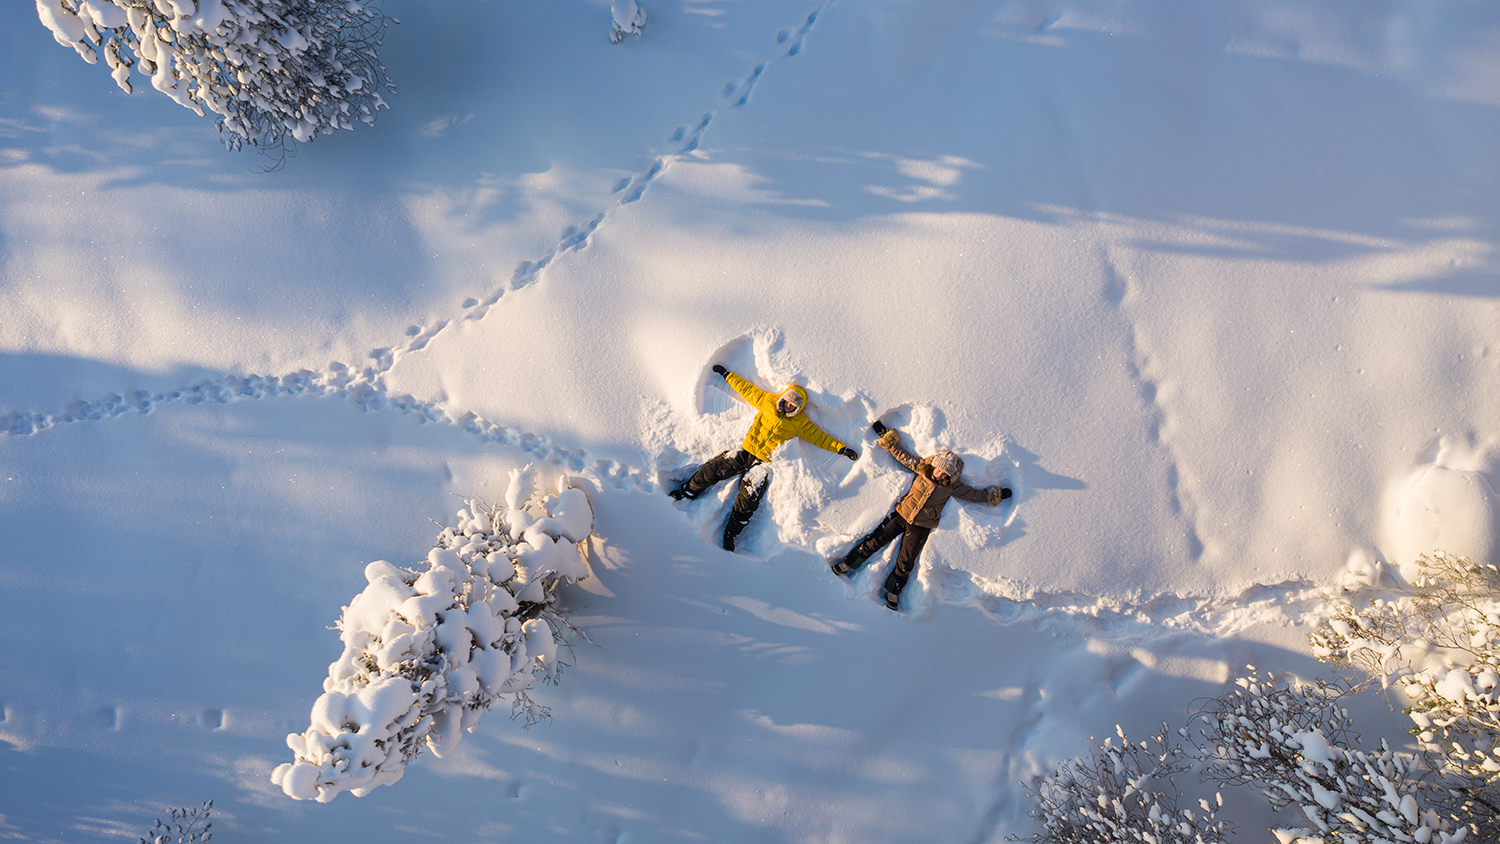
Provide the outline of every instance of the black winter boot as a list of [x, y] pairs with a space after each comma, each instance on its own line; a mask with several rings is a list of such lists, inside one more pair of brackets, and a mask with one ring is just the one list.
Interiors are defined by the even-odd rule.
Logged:
[[724, 550], [731, 552], [735, 552], [737, 537], [746, 523], [736, 521], [732, 515], [727, 523], [726, 523], [721, 543]]

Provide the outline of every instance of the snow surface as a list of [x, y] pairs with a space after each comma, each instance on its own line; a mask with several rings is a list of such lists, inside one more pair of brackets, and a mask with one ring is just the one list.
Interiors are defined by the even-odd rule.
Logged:
[[[298, 147], [283, 169], [220, 149], [213, 126], [153, 90], [127, 96], [28, 15], [0, 40], [0, 595], [0, 836], [36, 841], [134, 840], [171, 807], [215, 799], [214, 841], [995, 841], [1030, 830], [1018, 781], [1082, 751], [1089, 735], [1145, 734], [1245, 665], [1316, 674], [1304, 637], [1328, 594], [1394, 577], [1432, 545], [1500, 562], [1500, 8], [1477, 0], [1390, 6], [1320, 0], [1171, 3], [1154, 0], [687, 0], [651, 4], [643, 35], [611, 44], [608, 0], [385, 1], [397, 19], [381, 54], [399, 91], [376, 124]], [[534, 689], [554, 721], [527, 731], [495, 712], [449, 758], [418, 757], [398, 785], [323, 805], [293, 803], [270, 780], [342, 648], [332, 626], [376, 559], [412, 565], [463, 496], [500, 497], [513, 469], [537, 461], [549, 489], [564, 475], [594, 503], [593, 576], [568, 594], [588, 635], [554, 685]], [[709, 370], [717, 362], [772, 388], [797, 379], [809, 389], [812, 419], [862, 452], [856, 463], [794, 444], [776, 460], [769, 497], [733, 556], [714, 545], [730, 491], [674, 507], [661, 486], [739, 439], [749, 421]], [[952, 503], [896, 616], [877, 602], [888, 556], [845, 585], [824, 564], [888, 512], [905, 474], [873, 446], [872, 419], [899, 426], [921, 452], [954, 447], [971, 483], [1010, 482], [1018, 495], [999, 510]]]

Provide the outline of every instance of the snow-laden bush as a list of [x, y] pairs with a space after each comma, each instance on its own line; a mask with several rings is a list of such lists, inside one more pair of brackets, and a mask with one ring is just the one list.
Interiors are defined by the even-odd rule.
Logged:
[[1216, 796], [1216, 803], [1199, 800], [1199, 811], [1176, 808], [1179, 795], [1171, 779], [1192, 767], [1181, 746], [1170, 742], [1165, 724], [1149, 742], [1131, 743], [1117, 725], [1119, 744], [1112, 738], [1094, 746], [1088, 757], [1065, 762], [1035, 787], [1025, 786], [1037, 804], [1028, 814], [1040, 822], [1042, 828], [1029, 839], [1036, 844], [1142, 844], [1213, 844], [1226, 840], [1227, 824], [1215, 818], [1223, 799]]
[[395, 90], [376, 54], [390, 19], [351, 0], [36, 0], [39, 17], [60, 44], [72, 47], [91, 65], [102, 53], [118, 85], [129, 93], [131, 67], [149, 76], [154, 87], [201, 116], [205, 109], [219, 115], [219, 126], [226, 145], [237, 150], [246, 142], [259, 147], [275, 146], [288, 137], [304, 142], [337, 129], [352, 129], [355, 121], [372, 124], [379, 109], [388, 107], [381, 94]]
[[1500, 568], [1436, 551], [1419, 557], [1414, 593], [1358, 606], [1344, 601], [1310, 638], [1317, 656], [1327, 662], [1364, 671], [1405, 696], [1413, 733], [1423, 748], [1428, 766], [1441, 778], [1441, 789], [1456, 813], [1474, 818], [1474, 832], [1493, 841], [1500, 833], [1500, 703]]
[[1419, 844], [1458, 844], [1470, 832], [1464, 819], [1449, 812], [1444, 798], [1424, 781], [1424, 770], [1416, 756], [1394, 752], [1383, 739], [1377, 752], [1351, 748], [1352, 722], [1340, 699], [1358, 687], [1319, 680], [1307, 683], [1266, 673], [1257, 677], [1251, 665], [1251, 676], [1238, 679], [1230, 691], [1209, 702], [1193, 716], [1193, 733], [1205, 777], [1224, 785], [1249, 785], [1265, 797], [1276, 811], [1291, 809], [1298, 826], [1273, 830], [1280, 842], [1343, 842], [1347, 844], [1391, 844], [1410, 841]]
[[213, 804], [212, 800], [206, 802], [199, 808], [172, 808], [167, 822], [157, 818], [156, 824], [147, 836], [138, 839], [141, 844], [207, 844], [212, 838], [212, 823], [209, 819]]
[[647, 18], [645, 10], [639, 7], [634, 0], [613, 0], [611, 8], [612, 22], [610, 37], [612, 43], [619, 43], [628, 36], [633, 35], [638, 36], [642, 34], [642, 28], [645, 24]]
[[533, 470], [513, 469], [504, 502], [491, 505], [476, 499], [458, 512], [457, 526], [444, 528], [423, 566], [409, 571], [380, 560], [366, 566], [367, 587], [344, 609], [338, 625], [345, 648], [324, 682], [324, 693], [312, 706], [310, 728], [286, 737], [295, 761], [276, 767], [271, 780], [293, 798], [327, 802], [345, 790], [362, 797], [375, 787], [400, 780], [405, 764], [425, 747], [441, 758], [456, 749], [464, 730], [473, 731], [481, 714], [502, 697], [511, 696], [514, 717], [524, 716], [528, 725], [550, 714], [526, 694], [537, 673], [555, 681], [559, 670], [558, 649], [569, 626], [556, 610], [557, 585], [589, 576], [583, 547], [592, 530], [592, 510], [583, 490], [563, 487], [553, 494], [539, 494]]
[[[1286, 828], [1273, 830], [1281, 844], [1456, 844], [1467, 841], [1500, 841], [1500, 584], [1500, 568], [1439, 552], [1419, 557], [1414, 590], [1357, 606], [1341, 601], [1310, 638], [1316, 656], [1324, 662], [1369, 674], [1369, 678], [1305, 682], [1289, 677], [1251, 672], [1191, 717], [1192, 756], [1204, 777], [1221, 785], [1252, 788], [1294, 821]], [[1144, 766], [1096, 748], [1089, 762], [1065, 763], [1034, 792], [1039, 808], [1030, 813], [1044, 824], [1036, 842], [1167, 841], [1155, 831], [1116, 818], [1137, 817], [1149, 801], [1134, 783]], [[1377, 751], [1355, 748], [1352, 719], [1340, 700], [1376, 682], [1405, 696], [1421, 754], [1395, 752], [1383, 738]]]

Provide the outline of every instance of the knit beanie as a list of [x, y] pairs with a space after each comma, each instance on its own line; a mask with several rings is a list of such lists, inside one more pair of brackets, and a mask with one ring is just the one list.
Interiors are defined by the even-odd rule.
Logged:
[[785, 414], [788, 417], [796, 416], [803, 408], [804, 399], [801, 393], [793, 388], [788, 388], [778, 399], [778, 403], [785, 402], [791, 406], [791, 410]]
[[933, 455], [929, 462], [934, 471], [944, 473], [950, 477], [957, 477], [961, 469], [961, 463], [955, 453], [951, 451], [942, 451]]

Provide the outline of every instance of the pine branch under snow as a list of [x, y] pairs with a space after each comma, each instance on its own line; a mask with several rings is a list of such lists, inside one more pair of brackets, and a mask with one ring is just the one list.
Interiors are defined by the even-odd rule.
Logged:
[[1027, 788], [1038, 804], [1028, 813], [1040, 822], [1042, 828], [1029, 839], [1036, 844], [1195, 844], [1219, 844], [1227, 839], [1228, 825], [1216, 817], [1223, 798], [1213, 803], [1200, 799], [1198, 809], [1178, 808], [1178, 793], [1171, 779], [1192, 767], [1181, 746], [1170, 741], [1166, 724], [1151, 740], [1132, 744], [1118, 726], [1118, 745], [1112, 737], [1095, 746], [1087, 757], [1063, 763], [1033, 789]]
[[1415, 842], [1419, 844], [1459, 844], [1470, 833], [1465, 818], [1447, 811], [1441, 793], [1423, 783], [1426, 773], [1416, 756], [1394, 752], [1383, 739], [1375, 752], [1350, 747], [1352, 722], [1340, 699], [1358, 687], [1321, 681], [1308, 682], [1267, 674], [1258, 676], [1237, 679], [1235, 686], [1195, 714], [1194, 721], [1206, 778], [1223, 784], [1251, 786], [1267, 798], [1275, 810], [1289, 809], [1301, 826], [1273, 830], [1282, 844]]
[[236, 150], [246, 143], [261, 147], [274, 146], [289, 138], [304, 142], [339, 129], [352, 129], [355, 121], [373, 125], [378, 110], [387, 107], [381, 92], [395, 92], [376, 53], [391, 19], [349, 0], [36, 0], [38, 15], [60, 44], [74, 48], [89, 64], [97, 63], [101, 51], [119, 87], [131, 93], [130, 70], [135, 68], [150, 78], [154, 87], [201, 116], [207, 110], [217, 114], [226, 145]]
[[558, 650], [568, 626], [555, 609], [556, 586], [589, 576], [582, 546], [592, 532], [592, 509], [584, 491], [565, 487], [552, 494], [538, 494], [533, 470], [513, 470], [504, 503], [491, 504], [471, 499], [458, 514], [457, 526], [443, 529], [422, 568], [410, 571], [380, 560], [366, 566], [367, 587], [345, 608], [338, 625], [346, 650], [332, 665], [306, 731], [286, 737], [296, 759], [276, 768], [271, 779], [291, 797], [328, 802], [345, 790], [361, 797], [377, 786], [394, 784], [404, 774], [405, 765], [425, 747], [441, 758], [457, 748], [464, 730], [473, 731], [482, 713], [507, 695], [528, 725], [548, 713], [526, 694], [538, 673], [555, 681], [559, 671]]

